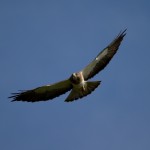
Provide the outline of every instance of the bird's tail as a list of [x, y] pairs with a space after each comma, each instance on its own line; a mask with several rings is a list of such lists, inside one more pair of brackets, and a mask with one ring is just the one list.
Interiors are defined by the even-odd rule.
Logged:
[[70, 102], [86, 96], [92, 92], [100, 85], [101, 81], [87, 81], [83, 86], [79, 86], [73, 87], [72, 91], [71, 92], [67, 98], [66, 98], [65, 102]]

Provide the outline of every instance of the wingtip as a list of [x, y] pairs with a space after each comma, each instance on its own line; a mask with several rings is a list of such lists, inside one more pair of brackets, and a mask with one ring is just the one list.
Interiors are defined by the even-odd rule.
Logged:
[[11, 102], [18, 101], [17, 98], [18, 97], [20, 93], [11, 93], [11, 96], [7, 97], [11, 99], [12, 99]]
[[122, 31], [123, 30], [120, 31], [118, 35], [115, 39], [118, 40], [116, 39], [121, 39], [121, 42], [126, 34], [127, 28], [126, 29]]
[[126, 27], [123, 31], [123, 33], [127, 31], [127, 29]]
[[126, 35], [127, 27], [125, 30], [121, 31], [120, 32], [118, 36], [119, 38], [119, 36], [124, 37]]
[[17, 101], [16, 98], [16, 96], [11, 96], [7, 98], [12, 99], [11, 102]]

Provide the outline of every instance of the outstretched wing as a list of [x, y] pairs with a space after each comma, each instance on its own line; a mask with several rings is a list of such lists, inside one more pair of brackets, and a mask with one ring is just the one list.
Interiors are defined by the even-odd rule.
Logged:
[[72, 86], [70, 80], [66, 80], [50, 85], [48, 85], [36, 88], [31, 90], [23, 91], [19, 93], [13, 93], [11, 94], [13, 95], [8, 98], [13, 98], [12, 102], [13, 101], [24, 101], [31, 102], [44, 101], [52, 99], [61, 95], [72, 89]]
[[102, 50], [92, 62], [82, 70], [83, 76], [84, 76], [84, 80], [87, 80], [91, 78], [95, 75], [100, 71], [104, 69], [109, 62], [117, 51], [123, 39], [126, 34], [125, 32], [127, 31], [125, 29], [123, 32], [119, 33], [119, 34], [106, 48]]

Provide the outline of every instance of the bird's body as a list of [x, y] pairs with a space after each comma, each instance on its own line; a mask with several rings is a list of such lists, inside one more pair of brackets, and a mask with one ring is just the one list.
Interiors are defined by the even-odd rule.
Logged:
[[71, 90], [72, 88], [72, 90], [69, 95], [66, 99], [65, 101], [68, 102], [81, 98], [88, 95], [89, 94], [93, 91], [100, 85], [101, 81], [87, 81], [94, 76], [99, 72], [104, 69], [109, 62], [115, 54], [117, 51], [121, 43], [121, 42], [126, 34], [125, 31], [127, 30], [125, 30], [119, 34], [112, 42], [111, 44], [110, 44], [98, 54], [96, 58], [88, 65], [83, 69], [80, 71], [76, 73], [73, 73], [68, 79], [52, 84], [40, 87], [31, 90], [23, 91], [19, 92], [21, 93], [11, 93], [14, 94], [8, 98], [13, 98], [12, 102], [13, 101], [24, 101], [31, 102], [44, 101], [52, 99], [65, 93]]

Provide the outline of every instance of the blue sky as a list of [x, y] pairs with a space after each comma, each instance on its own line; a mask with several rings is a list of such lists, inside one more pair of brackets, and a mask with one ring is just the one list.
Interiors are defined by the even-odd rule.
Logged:
[[[147, 0], [140, 1], [130, 0], [123, 1], [117, 0], [112, 1], [104, 0], [78, 0], [74, 1], [70, 0], [60, 1], [59, 0], [39, 1], [30, 0], [22, 1], [0, 0], [0, 60], [1, 76], [0, 115], [0, 149], [6, 150], [10, 149], [33, 150], [60, 150], [71, 150], [91, 150], [95, 149], [110, 150], [142, 150], [150, 150], [150, 90], [149, 86], [150, 82], [150, 61], [149, 57], [150, 53], [149, 47], [150, 23], [150, 2]], [[117, 54], [106, 68], [91, 80], [102, 80], [101, 86], [95, 90], [92, 94], [80, 100], [70, 103], [65, 103], [64, 100], [68, 94], [63, 95], [51, 101], [35, 103], [17, 102], [11, 103], [7, 97], [13, 92], [17, 92], [18, 90], [31, 89], [36, 87], [68, 78], [71, 73], [81, 70], [84, 67], [108, 44], [112, 41], [119, 32], [127, 28], [127, 34]]]

